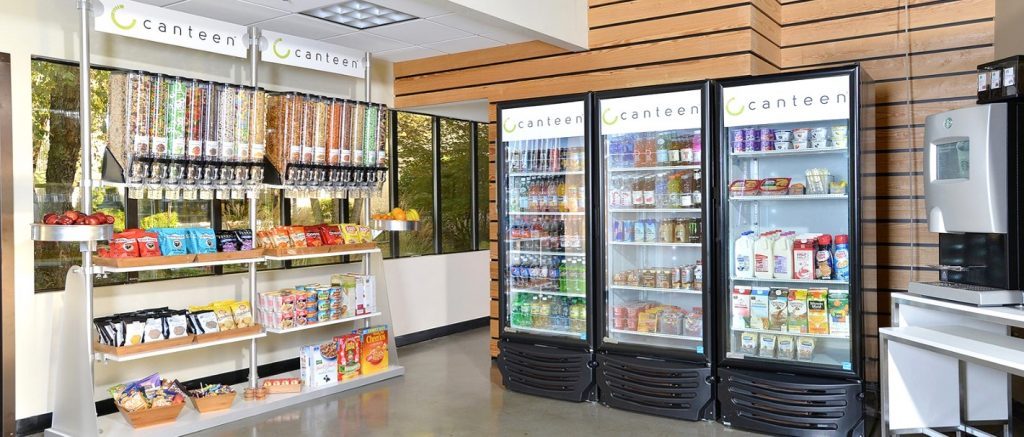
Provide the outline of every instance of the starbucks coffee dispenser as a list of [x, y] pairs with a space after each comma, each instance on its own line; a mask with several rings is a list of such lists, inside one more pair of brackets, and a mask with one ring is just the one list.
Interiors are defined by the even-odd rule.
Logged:
[[[940, 282], [910, 283], [910, 293], [982, 306], [1018, 305], [1024, 303], [1022, 268], [1024, 264], [1024, 222], [1024, 152], [1022, 138], [1024, 106], [1017, 98], [934, 114], [926, 118], [924, 145], [924, 181], [929, 231], [939, 233], [939, 265], [933, 266], [940, 271]], [[990, 74], [990, 70], [982, 69], [979, 75]], [[991, 101], [985, 97], [979, 103]], [[979, 97], [982, 83], [979, 79]]]

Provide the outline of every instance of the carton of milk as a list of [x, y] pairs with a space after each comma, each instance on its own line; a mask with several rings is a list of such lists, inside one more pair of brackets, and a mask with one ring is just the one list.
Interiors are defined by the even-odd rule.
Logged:
[[767, 287], [754, 287], [751, 292], [750, 301], [750, 328], [760, 330], [768, 330], [770, 325], [769, 314], [769, 309], [770, 289]]

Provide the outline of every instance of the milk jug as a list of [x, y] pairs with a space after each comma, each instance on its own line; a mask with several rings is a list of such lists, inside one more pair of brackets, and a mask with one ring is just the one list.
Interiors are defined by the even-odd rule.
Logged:
[[747, 231], [742, 233], [740, 237], [736, 240], [734, 248], [734, 269], [735, 277], [740, 278], [752, 278], [754, 275], [753, 265], [754, 261], [754, 231]]
[[774, 243], [773, 252], [773, 277], [777, 279], [789, 279], [793, 278], [793, 244], [795, 232], [787, 232], [782, 234]]
[[760, 278], [772, 279], [773, 275], [773, 244], [775, 231], [763, 233], [754, 243], [754, 276]]

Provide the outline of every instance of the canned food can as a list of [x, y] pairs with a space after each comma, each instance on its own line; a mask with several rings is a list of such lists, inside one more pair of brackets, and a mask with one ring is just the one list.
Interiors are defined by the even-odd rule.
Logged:
[[623, 227], [622, 229], [623, 224], [621, 220], [613, 220], [613, 228], [612, 233], [613, 237], [613, 241], [623, 241], [624, 235]]
[[316, 313], [314, 312], [315, 313], [307, 314], [306, 320], [307, 318], [307, 324], [313, 324], [318, 323], [319, 320]]
[[324, 311], [329, 310], [331, 305], [329, 299], [325, 300], [323, 300], [318, 302], [317, 309], [319, 311]]
[[341, 318], [342, 312], [338, 310], [333, 309], [329, 311], [329, 320], [338, 320]]
[[324, 301], [330, 299], [330, 288], [326, 287], [321, 287], [316, 290], [316, 299], [320, 301]]

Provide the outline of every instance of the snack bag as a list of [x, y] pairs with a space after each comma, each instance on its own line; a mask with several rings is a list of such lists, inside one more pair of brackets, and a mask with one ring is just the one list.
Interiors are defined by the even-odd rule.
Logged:
[[373, 243], [373, 236], [372, 231], [369, 227], [360, 225], [358, 228], [359, 229], [360, 241], [362, 243]]
[[320, 229], [321, 235], [324, 245], [335, 245], [344, 244], [344, 239], [340, 225], [321, 225]]
[[267, 248], [271, 248], [275, 247], [273, 233], [273, 231], [262, 230], [257, 232], [257, 239], [259, 247]]
[[279, 226], [274, 228], [273, 239], [274, 244], [270, 247], [281, 248], [288, 248], [291, 243], [290, 231], [289, 227], [283, 226]]
[[167, 330], [167, 339], [170, 339], [182, 337], [188, 334], [188, 330], [187, 311], [175, 311], [166, 318]]
[[248, 302], [240, 302], [242, 301], [230, 304], [232, 315], [236, 328], [244, 328], [253, 326], [253, 318], [250, 306]]
[[136, 231], [115, 233], [109, 242], [109, 250], [105, 256], [113, 258], [139, 257], [139, 250]]
[[219, 330], [224, 331], [234, 329], [236, 328], [235, 322], [232, 313], [231, 305], [220, 304], [218, 305], [214, 305], [214, 312]]
[[216, 235], [217, 249], [220, 252], [234, 252], [239, 250], [240, 244], [236, 235], [235, 231], [217, 231]]
[[239, 242], [239, 250], [245, 251], [254, 249], [253, 235], [251, 229], [242, 229], [234, 231], [236, 237]]
[[198, 325], [202, 330], [202, 332], [196, 332], [197, 334], [204, 333], [214, 333], [220, 331], [217, 315], [213, 310], [202, 310], [194, 313]]
[[217, 241], [215, 232], [211, 229], [205, 228], [193, 228], [188, 230], [189, 240], [191, 243], [189, 253], [202, 254], [214, 253], [217, 252]]
[[155, 230], [157, 234], [161, 252], [165, 256], [184, 255], [188, 253], [187, 246], [186, 246], [188, 238], [187, 232], [180, 229], [160, 228]]
[[320, 247], [323, 243], [320, 231], [320, 226], [318, 225], [316, 226], [305, 226], [304, 229], [305, 238], [307, 247]]
[[290, 226], [288, 231], [291, 244], [291, 247], [307, 247], [305, 232], [303, 226]]
[[139, 253], [140, 257], [162, 256], [160, 246], [158, 233], [153, 232], [144, 232], [138, 231], [137, 237]]
[[343, 238], [344, 244], [356, 244], [360, 243], [362, 238], [359, 229], [359, 225], [349, 224], [340, 225], [341, 229], [341, 233]]

